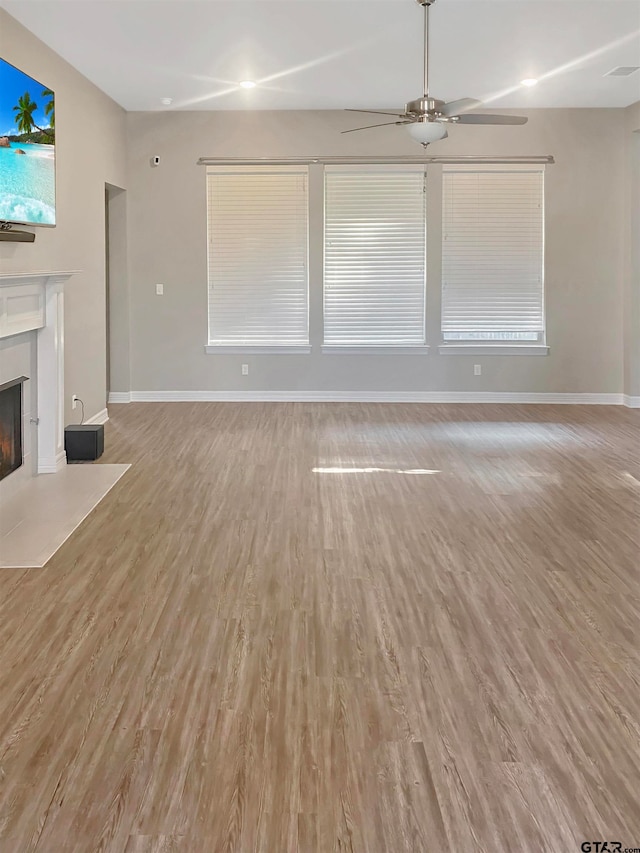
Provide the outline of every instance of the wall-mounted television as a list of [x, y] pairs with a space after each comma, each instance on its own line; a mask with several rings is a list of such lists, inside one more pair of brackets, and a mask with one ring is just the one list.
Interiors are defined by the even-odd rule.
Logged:
[[52, 226], [56, 225], [55, 184], [55, 100], [53, 91], [6, 61], [0, 59], [0, 222], [28, 225]]

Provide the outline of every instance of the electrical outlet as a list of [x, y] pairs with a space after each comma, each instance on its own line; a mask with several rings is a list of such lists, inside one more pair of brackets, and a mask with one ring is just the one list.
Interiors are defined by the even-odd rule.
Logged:
[[480, 364], [475, 364], [474, 367], [474, 375], [479, 377], [482, 373], [482, 369]]
[[77, 405], [78, 398], [77, 395], [73, 394], [72, 397], [72, 409], [76, 409]]
[[249, 365], [247, 364], [242, 364], [241, 368], [243, 376], [247, 376], [249, 372]]
[[163, 295], [163, 284], [159, 283], [157, 284], [156, 285], [156, 295]]

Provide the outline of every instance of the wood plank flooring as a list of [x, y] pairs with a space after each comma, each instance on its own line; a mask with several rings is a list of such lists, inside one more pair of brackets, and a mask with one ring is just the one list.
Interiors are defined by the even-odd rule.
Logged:
[[640, 412], [606, 407], [338, 404], [176, 404], [112, 406], [103, 462], [132, 462], [132, 467], [43, 570], [0, 570], [0, 852], [111, 853], [258, 851], [269, 853], [446, 851], [461, 852], [578, 851], [583, 840], [609, 840], [640, 849]]

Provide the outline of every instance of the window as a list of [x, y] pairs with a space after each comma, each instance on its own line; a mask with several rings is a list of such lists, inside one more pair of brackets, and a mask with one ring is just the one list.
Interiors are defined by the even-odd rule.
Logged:
[[208, 234], [209, 352], [220, 352], [227, 348], [263, 348], [268, 352], [308, 350], [308, 181], [306, 168], [248, 167], [240, 169], [209, 169], [207, 175], [208, 215]]
[[520, 166], [499, 167], [454, 166], [443, 169], [442, 331], [445, 343], [530, 345], [544, 343], [544, 254], [543, 171], [542, 167]]
[[413, 348], [425, 345], [426, 204], [424, 167], [387, 167], [326, 167], [325, 174], [324, 327], [324, 349], [395, 347]]
[[[208, 166], [207, 175], [208, 231], [208, 352], [310, 353], [310, 309], [311, 339], [327, 353], [417, 353], [426, 352], [426, 310], [433, 301], [437, 334], [437, 305], [441, 303], [441, 354], [546, 355], [544, 306], [544, 166], [520, 164], [490, 165], [468, 163], [442, 166], [442, 196], [432, 197], [430, 215], [442, 218], [442, 280], [439, 275], [440, 258], [433, 254], [431, 284], [427, 284], [427, 215], [426, 168], [424, 164]], [[440, 167], [434, 167], [434, 185], [440, 181]], [[309, 264], [309, 227], [314, 230]], [[313, 179], [309, 202], [309, 173]]]

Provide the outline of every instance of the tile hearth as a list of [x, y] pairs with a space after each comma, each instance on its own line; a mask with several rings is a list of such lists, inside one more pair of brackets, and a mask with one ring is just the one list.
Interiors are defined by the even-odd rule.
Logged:
[[126, 464], [81, 464], [66, 466], [55, 474], [49, 474], [26, 478], [22, 484], [10, 496], [0, 497], [0, 568], [42, 568], [53, 555], [131, 466]]

